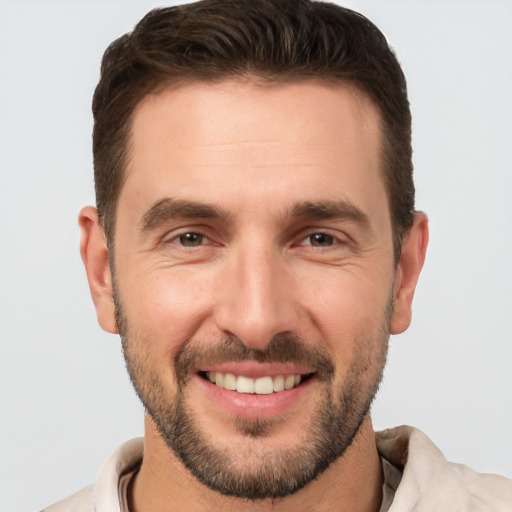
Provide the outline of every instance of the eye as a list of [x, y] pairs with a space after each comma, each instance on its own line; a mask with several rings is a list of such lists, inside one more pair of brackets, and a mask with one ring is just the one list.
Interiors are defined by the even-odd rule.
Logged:
[[190, 232], [188, 233], [184, 233], [176, 237], [174, 240], [181, 245], [185, 247], [197, 247], [203, 245], [207, 240], [206, 236], [199, 233]]
[[317, 247], [328, 247], [332, 246], [335, 242], [335, 238], [331, 235], [324, 233], [314, 233], [307, 236], [302, 245], [309, 245]]

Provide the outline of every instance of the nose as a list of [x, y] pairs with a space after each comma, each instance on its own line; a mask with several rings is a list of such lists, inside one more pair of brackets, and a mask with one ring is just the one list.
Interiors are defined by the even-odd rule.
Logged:
[[237, 251], [231, 255], [225, 267], [215, 310], [215, 318], [217, 327], [226, 334], [235, 336], [251, 349], [263, 350], [275, 335], [293, 332], [298, 330], [299, 313], [298, 302], [294, 296], [292, 279], [286, 267], [285, 260], [278, 250], [253, 243], [244, 250]]

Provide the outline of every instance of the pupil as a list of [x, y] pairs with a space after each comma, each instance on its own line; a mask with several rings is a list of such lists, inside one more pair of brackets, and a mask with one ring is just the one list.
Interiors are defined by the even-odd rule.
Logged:
[[314, 246], [327, 246], [331, 245], [333, 241], [333, 237], [324, 233], [318, 233], [311, 236], [311, 244]]
[[185, 234], [180, 236], [180, 243], [185, 246], [197, 246], [201, 244], [202, 240], [202, 235], [195, 233], [187, 233]]

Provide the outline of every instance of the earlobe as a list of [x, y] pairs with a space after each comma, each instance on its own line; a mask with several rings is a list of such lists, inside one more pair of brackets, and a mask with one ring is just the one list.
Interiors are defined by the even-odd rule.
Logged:
[[415, 290], [422, 267], [424, 263], [428, 241], [428, 220], [426, 215], [422, 212], [415, 213], [413, 226], [405, 236], [402, 243], [402, 250], [400, 262], [396, 272], [394, 292], [394, 308], [391, 323], [391, 334], [399, 334], [405, 331], [409, 327], [412, 316], [412, 303]]
[[99, 324], [106, 331], [114, 334], [118, 333], [113, 295], [112, 278], [109, 261], [109, 254], [102, 227], [100, 225], [96, 208], [89, 206], [82, 209], [79, 215], [79, 223], [81, 234], [80, 251], [87, 275], [90, 290], [96, 311]]

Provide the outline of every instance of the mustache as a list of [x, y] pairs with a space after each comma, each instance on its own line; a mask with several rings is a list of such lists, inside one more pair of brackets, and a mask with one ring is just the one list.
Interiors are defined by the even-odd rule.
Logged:
[[260, 363], [291, 363], [310, 368], [320, 380], [326, 381], [331, 380], [335, 373], [335, 363], [326, 350], [320, 346], [310, 346], [298, 337], [292, 334], [279, 334], [274, 336], [263, 350], [248, 348], [238, 337], [228, 336], [223, 340], [214, 344], [202, 345], [193, 344], [191, 341], [184, 343], [175, 355], [173, 360], [176, 378], [180, 386], [185, 383], [194, 369], [207, 364], [217, 364], [225, 362], [243, 362], [252, 361]]

